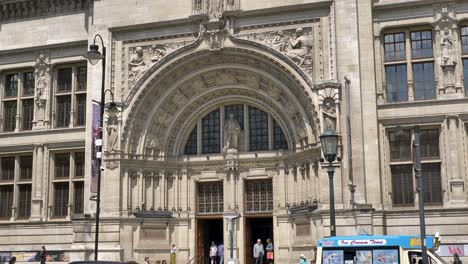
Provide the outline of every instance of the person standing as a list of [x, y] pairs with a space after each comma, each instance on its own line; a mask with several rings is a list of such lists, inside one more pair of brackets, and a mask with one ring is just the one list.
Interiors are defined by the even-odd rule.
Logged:
[[209, 254], [211, 262], [209, 263], [213, 264], [216, 264], [216, 260], [218, 248], [213, 240], [211, 243], [210, 250]]
[[144, 260], [144, 264], [150, 264], [149, 257], [145, 257]]
[[40, 258], [40, 264], [45, 264], [46, 262], [47, 254], [46, 247], [44, 246], [41, 247]]
[[304, 254], [301, 254], [300, 257], [300, 263], [298, 264], [308, 264], [307, 260]]
[[14, 256], [12, 257], [11, 257], [8, 263], [11, 264], [15, 264], [16, 260], [16, 257]]
[[170, 264], [176, 264], [176, 249], [177, 251], [175, 244], [172, 244], [172, 246], [170, 252]]
[[224, 262], [224, 246], [222, 241], [221, 241], [217, 248], [218, 264], [223, 264]]
[[273, 246], [272, 242], [270, 238], [268, 238], [267, 241], [267, 245], [265, 249], [266, 251], [267, 262], [268, 264], [272, 264], [273, 262]]
[[459, 255], [456, 253], [454, 253], [453, 256], [454, 259], [452, 263], [455, 264], [462, 264], [462, 260], [461, 262]]
[[253, 250], [253, 255], [255, 260], [255, 264], [263, 264], [264, 250], [262, 242], [261, 244], [261, 239], [258, 239], [256, 244], [254, 245]]

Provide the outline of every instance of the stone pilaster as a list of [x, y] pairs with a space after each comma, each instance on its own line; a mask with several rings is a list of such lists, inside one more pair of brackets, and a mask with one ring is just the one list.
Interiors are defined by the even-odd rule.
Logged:
[[45, 174], [45, 169], [47, 169], [43, 166], [47, 163], [44, 159], [45, 146], [42, 144], [34, 144], [33, 160], [34, 168], [33, 174], [32, 193], [31, 216], [31, 221], [42, 221], [43, 219], [45, 205], [44, 202], [45, 197], [44, 195]]

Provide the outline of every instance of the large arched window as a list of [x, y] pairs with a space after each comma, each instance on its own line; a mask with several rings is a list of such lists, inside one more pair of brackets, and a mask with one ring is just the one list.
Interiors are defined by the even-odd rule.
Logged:
[[187, 155], [191, 155], [212, 154], [221, 153], [225, 144], [222, 133], [226, 133], [223, 128], [230, 116], [236, 121], [240, 130], [238, 137], [238, 151], [264, 151], [282, 149], [288, 149], [287, 141], [283, 131], [276, 120], [272, 116], [258, 108], [252, 106], [241, 104], [231, 104], [222, 106], [212, 111], [200, 120], [193, 128], [186, 142], [184, 152]]

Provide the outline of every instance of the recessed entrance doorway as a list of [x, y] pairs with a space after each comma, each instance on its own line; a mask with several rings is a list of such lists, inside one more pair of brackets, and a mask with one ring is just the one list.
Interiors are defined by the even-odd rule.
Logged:
[[198, 258], [197, 264], [210, 264], [209, 251], [210, 247], [213, 240], [218, 246], [220, 242], [224, 242], [223, 231], [223, 221], [222, 217], [217, 219], [197, 219], [197, 260]]
[[[245, 251], [245, 264], [254, 264], [255, 262], [253, 255], [253, 246], [258, 241], [256, 240], [260, 238], [265, 249], [266, 245], [266, 241], [269, 237], [274, 243], [273, 232], [273, 216], [263, 216], [261, 217], [247, 217], [245, 220], [245, 237], [246, 241], [245, 246], [246, 246]], [[266, 256], [265, 254], [263, 261], [264, 264], [266, 264]]]

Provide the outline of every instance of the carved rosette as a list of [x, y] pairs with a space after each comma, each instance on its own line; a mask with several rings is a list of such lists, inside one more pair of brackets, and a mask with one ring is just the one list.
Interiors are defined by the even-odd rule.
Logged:
[[49, 52], [46, 50], [44, 50], [39, 53], [34, 65], [35, 87], [35, 112], [33, 124], [34, 124], [34, 129], [43, 129], [47, 126], [48, 122], [47, 117], [47, 102], [49, 99], [49, 94], [51, 83], [51, 68]]

